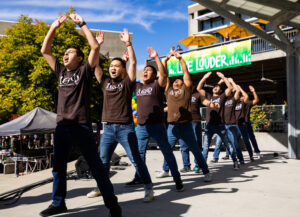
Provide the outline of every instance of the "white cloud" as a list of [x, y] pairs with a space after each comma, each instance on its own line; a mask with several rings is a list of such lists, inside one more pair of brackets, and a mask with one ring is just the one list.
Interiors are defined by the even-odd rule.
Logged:
[[[16, 19], [21, 14], [26, 14], [33, 18], [45, 20], [53, 20], [58, 16], [58, 12], [63, 9], [67, 10], [70, 6], [74, 6], [77, 11], [80, 11], [80, 15], [88, 22], [97, 22], [120, 23], [124, 23], [137, 24], [142, 26], [149, 31], [151, 31], [152, 24], [161, 20], [187, 20], [187, 16], [185, 13], [178, 11], [173, 11], [169, 9], [150, 10], [141, 4], [139, 5], [130, 1], [113, 0], [97, 1], [91, 0], [83, 1], [67, 0], [63, 1], [55, 0], [49, 0], [45, 1], [37, 0], [26, 0], [18, 1], [14, 0], [0, 3], [1, 8], [0, 11], [0, 19]], [[6, 6], [17, 8], [23, 8], [22, 10], [18, 9], [3, 9]]]

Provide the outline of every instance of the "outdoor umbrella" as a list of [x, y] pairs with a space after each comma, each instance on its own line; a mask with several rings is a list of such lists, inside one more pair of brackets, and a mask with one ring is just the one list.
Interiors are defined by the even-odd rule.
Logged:
[[186, 38], [180, 41], [179, 42], [187, 46], [204, 46], [209, 45], [220, 40], [216, 38], [216, 37], [210, 34], [206, 34], [200, 33], [198, 34], [189, 36]]
[[[235, 24], [230, 24], [230, 25], [224, 28], [217, 31], [220, 34], [224, 37], [234, 37], [241, 38], [250, 36], [254, 35], [252, 33]], [[259, 24], [250, 24], [252, 25], [261, 30], [263, 30], [262, 29]], [[227, 34], [228, 32], [228, 36]]]

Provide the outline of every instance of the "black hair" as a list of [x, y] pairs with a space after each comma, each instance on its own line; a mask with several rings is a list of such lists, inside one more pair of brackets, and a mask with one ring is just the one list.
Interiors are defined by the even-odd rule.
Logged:
[[74, 48], [76, 51], [77, 56], [82, 57], [82, 59], [79, 65], [81, 65], [84, 59], [84, 54], [81, 50], [80, 48], [76, 47], [71, 47], [69, 48]]
[[116, 60], [120, 61], [123, 67], [126, 68], [126, 63], [123, 59], [119, 57], [116, 57], [112, 59], [112, 61]]
[[152, 68], [154, 74], [157, 75], [157, 70], [154, 66], [150, 65], [146, 65], [144, 68], [144, 69], [148, 67]]

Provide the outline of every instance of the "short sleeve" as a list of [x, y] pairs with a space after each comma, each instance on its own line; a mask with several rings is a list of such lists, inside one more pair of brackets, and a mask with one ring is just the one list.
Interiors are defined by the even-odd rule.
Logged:
[[56, 58], [55, 69], [53, 72], [57, 78], [58, 80], [60, 72], [64, 70], [65, 67], [60, 63], [59, 62]]

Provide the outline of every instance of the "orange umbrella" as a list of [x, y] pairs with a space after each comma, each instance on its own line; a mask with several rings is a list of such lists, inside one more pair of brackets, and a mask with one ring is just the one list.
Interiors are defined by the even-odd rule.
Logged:
[[179, 42], [187, 46], [205, 46], [213, 43], [219, 41], [216, 37], [210, 34], [206, 34], [200, 33], [198, 34], [189, 36], [186, 38], [180, 41]]
[[[217, 31], [219, 33], [224, 37], [234, 37], [241, 38], [250, 36], [254, 35], [252, 33], [239, 26], [235, 24], [230, 24], [230, 25], [224, 28]], [[261, 30], [263, 30], [260, 26], [259, 24], [250, 24]]]

